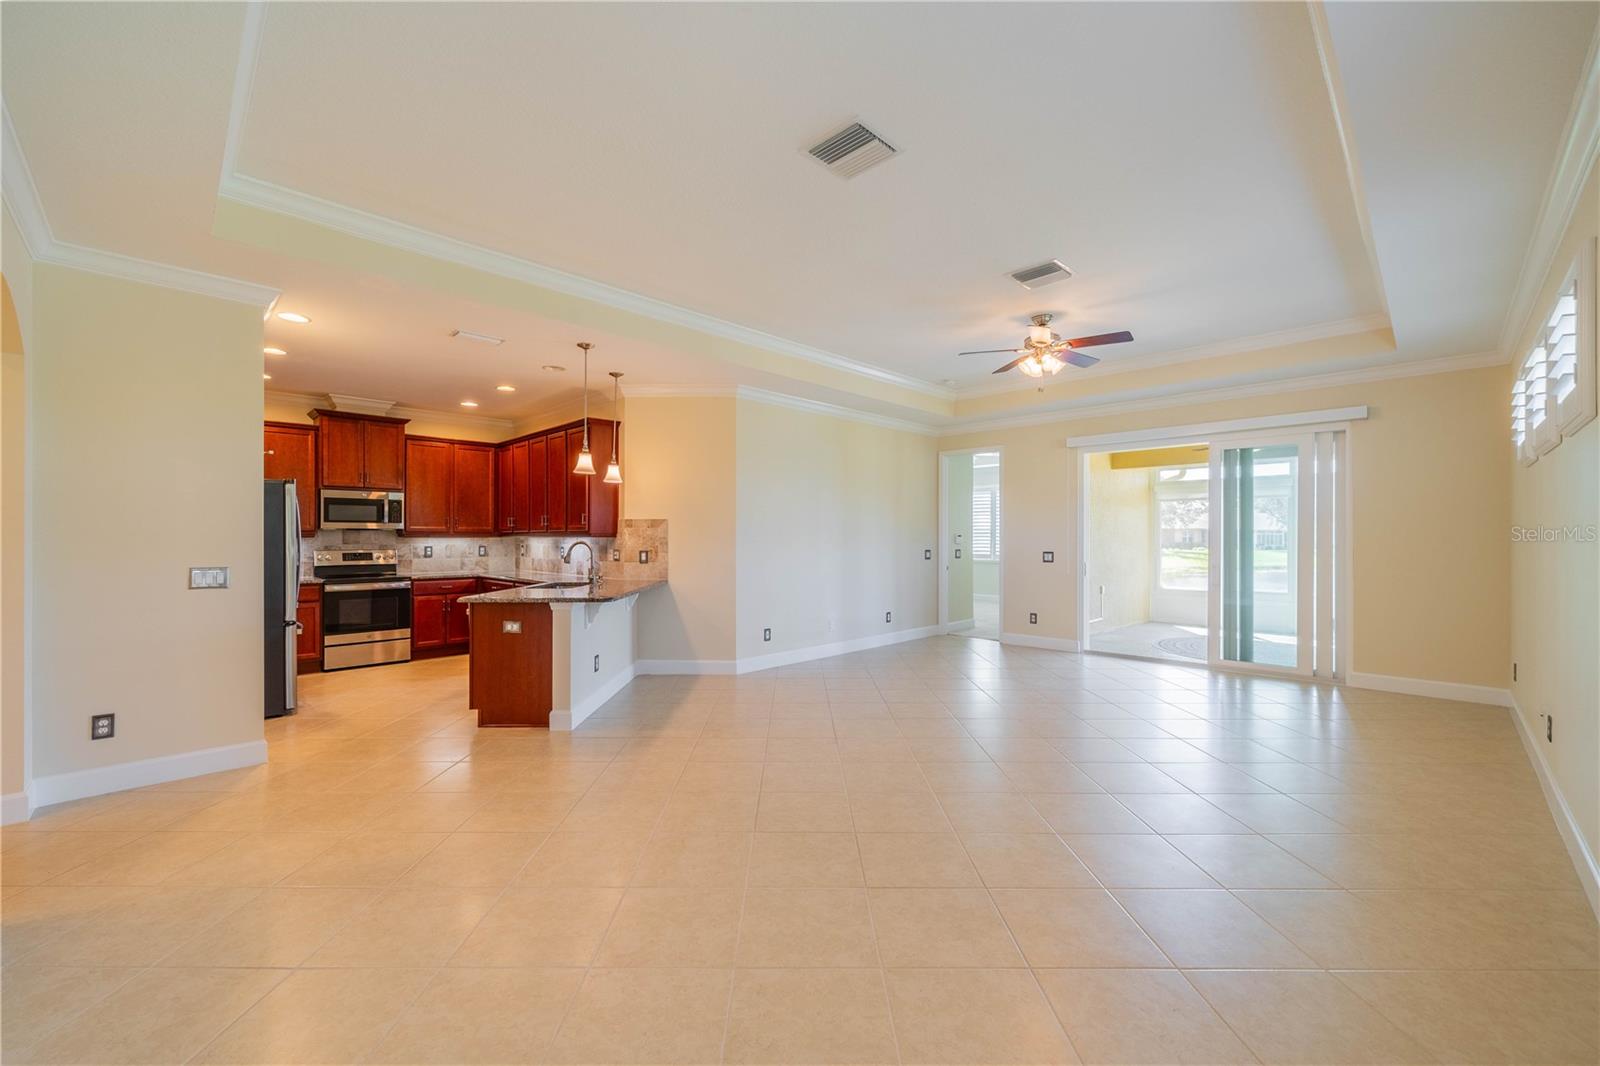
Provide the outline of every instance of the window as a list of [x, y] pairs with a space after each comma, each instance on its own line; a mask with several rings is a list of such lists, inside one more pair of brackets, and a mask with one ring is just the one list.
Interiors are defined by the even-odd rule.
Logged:
[[996, 560], [999, 534], [998, 493], [995, 488], [978, 488], [973, 490], [972, 503], [972, 540], [971, 549], [973, 560]]
[[1177, 591], [1206, 591], [1209, 577], [1209, 469], [1205, 466], [1159, 468], [1154, 480], [1158, 542], [1157, 547], [1157, 575], [1160, 588]]
[[1569, 270], [1552, 306], [1541, 320], [1531, 348], [1524, 358], [1512, 391], [1511, 416], [1513, 441], [1522, 464], [1530, 464], [1596, 416], [1595, 283], [1595, 242], [1590, 241]]

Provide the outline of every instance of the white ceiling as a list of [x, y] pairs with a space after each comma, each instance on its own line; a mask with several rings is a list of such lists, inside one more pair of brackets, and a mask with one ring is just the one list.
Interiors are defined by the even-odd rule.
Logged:
[[[230, 165], [245, 176], [671, 303], [916, 379], [984, 389], [992, 363], [953, 352], [1016, 343], [1030, 311], [1061, 312], [1065, 336], [1131, 328], [1138, 342], [1108, 350], [1100, 374], [1267, 335], [1352, 331], [1391, 315], [1402, 359], [1471, 354], [1495, 347], [1595, 24], [1596, 4], [1330, 4], [1326, 9], [1347, 124], [1336, 121], [1308, 9], [1298, 4], [575, 5], [270, 4], [261, 23], [252, 76], [238, 80], [244, 5], [6, 3], [0, 10], [4, 99], [57, 239], [257, 282], [283, 290], [282, 304], [312, 307], [312, 327], [268, 329], [292, 354], [272, 366], [274, 388], [359, 393], [442, 410], [474, 397], [485, 414], [517, 418], [576, 388], [536, 370], [578, 339], [577, 327], [213, 237], [218, 182]], [[585, 326], [607, 365], [649, 384], [759, 384], [847, 400], [688, 352], [657, 349]], [[849, 182], [830, 175], [803, 153], [809, 144], [858, 117], [901, 149], [901, 155]], [[1053, 256], [1075, 268], [1075, 279], [1030, 295], [1004, 274]], [[509, 337], [499, 350], [446, 341], [455, 326]], [[1363, 194], [1382, 282], [1375, 276], [1355, 192]], [[1340, 133], [1360, 149], [1354, 184], [1347, 172]], [[488, 392], [505, 378], [527, 387], [508, 399]], [[244, 96], [227, 155], [237, 82]]]

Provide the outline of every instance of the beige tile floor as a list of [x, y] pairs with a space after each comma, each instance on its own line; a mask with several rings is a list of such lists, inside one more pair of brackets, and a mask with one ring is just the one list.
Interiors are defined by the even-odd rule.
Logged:
[[476, 730], [466, 708], [462, 658], [305, 678], [301, 713], [267, 725], [268, 765], [57, 807], [0, 836], [3, 1059], [8, 1062], [811, 1062], [1405, 1062], [1594, 1063], [1600, 1056], [1597, 928], [1505, 710], [942, 638], [740, 678], [640, 678], [574, 734]]

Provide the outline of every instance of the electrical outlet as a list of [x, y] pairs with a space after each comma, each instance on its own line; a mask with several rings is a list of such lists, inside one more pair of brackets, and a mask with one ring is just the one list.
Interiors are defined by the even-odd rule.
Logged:
[[1553, 715], [1546, 715], [1546, 736], [1547, 742], [1553, 742]]
[[885, 611], [885, 623], [892, 623], [892, 612]]
[[924, 554], [924, 560], [932, 560], [932, 549], [925, 549]]
[[91, 740], [109, 739], [115, 736], [114, 714], [91, 715]]
[[487, 545], [483, 544], [479, 544], [477, 547], [477, 553], [478, 557], [486, 557], [488, 553]]
[[425, 558], [432, 558], [434, 553], [434, 549], [432, 545], [424, 545], [422, 548], [422, 556]]
[[763, 628], [763, 642], [770, 642], [772, 639], [772, 632], [771, 628]]
[[645, 564], [649, 562], [649, 550], [640, 550], [638, 553], [638, 563]]
[[1054, 551], [1044, 551], [1042, 554], [1043, 560], [1042, 558], [1043, 563], [1054, 563]]
[[611, 554], [613, 562], [620, 562], [621, 558], [621, 551], [618, 549], [613, 549]]
[[1518, 665], [1515, 661], [1513, 664], [1513, 682], [1517, 681], [1518, 677]]
[[954, 557], [959, 560], [962, 556], [962, 551], [960, 548], [956, 548], [954, 552]]
[[1038, 621], [1038, 616], [1036, 612], [1030, 612], [1029, 616], [1029, 620], [1030, 624], [1036, 625]]
[[600, 668], [600, 655], [596, 653], [593, 657], [593, 672], [598, 673]]

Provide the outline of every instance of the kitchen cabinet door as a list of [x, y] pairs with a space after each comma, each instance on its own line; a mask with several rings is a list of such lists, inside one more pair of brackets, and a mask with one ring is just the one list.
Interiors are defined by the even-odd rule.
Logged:
[[321, 604], [320, 599], [302, 603], [298, 604], [296, 617], [300, 627], [296, 635], [296, 646], [297, 668], [305, 668], [320, 664], [322, 653]]
[[295, 481], [300, 510], [301, 536], [312, 536], [316, 531], [318, 519], [316, 453], [317, 432], [314, 427], [279, 423], [266, 423], [264, 431], [263, 477], [270, 480], [291, 479]]
[[444, 646], [446, 639], [445, 608], [449, 595], [413, 595], [412, 630], [412, 645], [414, 649], [424, 649]]
[[419, 535], [445, 535], [452, 531], [453, 465], [453, 445], [448, 442], [411, 438], [405, 441], [405, 533]]
[[547, 498], [549, 480], [547, 438], [538, 436], [525, 442], [528, 452], [528, 488], [527, 492], [529, 521], [526, 528], [528, 532], [542, 532], [548, 528], [549, 514]]
[[620, 497], [619, 485], [604, 483], [604, 472], [611, 458], [613, 437], [617, 430], [618, 423], [607, 420], [592, 420], [590, 431], [591, 446], [597, 471], [594, 477], [588, 478], [586, 511], [588, 515], [581, 531], [597, 537], [613, 537], [617, 534]]
[[[451, 503], [451, 528], [456, 535], [486, 535], [494, 533], [495, 459], [493, 446], [458, 443], [452, 445], [453, 457]], [[410, 459], [408, 455], [408, 483]]]
[[568, 453], [568, 435], [560, 430], [544, 437], [546, 452], [546, 496], [545, 521], [542, 526], [535, 526], [542, 532], [561, 532], [567, 529], [568, 480], [570, 473], [570, 463]]
[[357, 419], [323, 417], [319, 419], [317, 448], [320, 488], [364, 488], [363, 423]]
[[513, 445], [500, 445], [495, 450], [496, 482], [495, 502], [496, 506], [496, 532], [501, 533], [511, 533], [516, 531], [515, 494], [515, 479], [513, 455]]
[[445, 606], [445, 644], [452, 646], [459, 646], [467, 644], [469, 639], [469, 605], [460, 602], [460, 594], [448, 596]]
[[572, 467], [576, 464], [584, 438], [584, 431], [580, 427], [567, 430], [565, 436], [567, 454], [566, 501], [566, 511], [563, 529], [574, 532], [586, 531], [587, 526], [589, 482], [599, 475], [581, 475], [573, 472]]
[[403, 490], [405, 467], [405, 438], [403, 422], [367, 420], [361, 423], [365, 474], [364, 487], [375, 490]]

